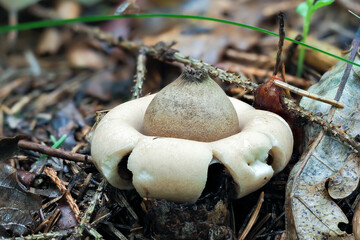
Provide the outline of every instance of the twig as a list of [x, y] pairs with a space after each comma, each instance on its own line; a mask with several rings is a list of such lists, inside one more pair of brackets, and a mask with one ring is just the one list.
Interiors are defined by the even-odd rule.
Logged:
[[279, 230], [281, 231], [276, 231], [260, 235], [258, 235], [254, 238], [263, 238], [267, 237], [267, 238], [271, 236], [282, 234], [286, 232], [285, 230]]
[[139, 219], [137, 215], [128, 202], [123, 195], [121, 191], [117, 191], [114, 193], [115, 199], [115, 200], [121, 207], [125, 207], [130, 214], [134, 219], [134, 220], [138, 221]]
[[80, 222], [80, 217], [79, 219], [80, 211], [75, 201], [73, 198], [70, 193], [66, 188], [64, 184], [60, 178], [58, 178], [56, 173], [54, 170], [54, 169], [48, 167], [44, 169], [44, 173], [45, 172], [47, 176], [49, 176], [52, 180], [57, 186], [60, 191], [64, 194], [69, 204], [69, 205], [73, 211], [78, 222]]
[[[349, 63], [346, 64], [346, 70], [345, 68], [344, 74], [339, 85], [338, 91], [337, 92], [335, 98], [336, 101], [339, 101], [341, 97], [343, 92], [349, 76], [353, 65]], [[358, 53], [358, 49], [360, 45], [360, 27], [359, 27], [356, 34], [352, 44], [353, 46], [352, 45], [353, 48], [350, 54], [349, 60], [352, 61], [356, 60], [355, 59], [356, 54]], [[330, 111], [330, 113], [332, 109], [334, 111], [336, 110], [332, 108]]]
[[3, 240], [34, 240], [45, 239], [49, 239], [65, 237], [71, 234], [74, 231], [71, 229], [69, 230], [65, 230], [56, 232], [42, 233], [25, 236], [21, 237], [9, 238], [0, 238]]
[[75, 153], [65, 151], [60, 149], [56, 149], [46, 146], [29, 141], [25, 140], [20, 140], [18, 143], [18, 147], [24, 149], [36, 151], [51, 156], [70, 160], [78, 162], [92, 162], [92, 160], [91, 156]]
[[323, 118], [323, 116], [318, 116], [297, 105], [289, 99], [285, 99], [285, 101], [284, 101], [288, 108], [299, 116], [319, 125], [325, 130], [327, 130], [330, 134], [339, 139], [344, 143], [349, 145], [348, 146], [353, 150], [357, 150], [355, 151], [360, 152], [360, 146], [358, 142], [356, 142], [354, 138], [345, 131], [343, 130], [339, 127], [333, 124], [329, 121]]
[[272, 214], [270, 213], [268, 213], [268, 214], [264, 216], [261, 220], [258, 221], [257, 225], [254, 226], [251, 233], [249, 234], [248, 238], [250, 239], [254, 239], [254, 236], [262, 234], [266, 229], [266, 228], [262, 226], [269, 220]]
[[[64, 135], [58, 140], [55, 139], [54, 136], [50, 136], [50, 138], [53, 137], [54, 139], [53, 146], [52, 144], [51, 148], [58, 149], [65, 140], [66, 140], [67, 136], [66, 134]], [[47, 154], [43, 155], [38, 159], [40, 160], [45, 158], [49, 156], [45, 155]]]
[[93, 175], [92, 173], [89, 173], [85, 179], [82, 187], [79, 191], [77, 199], [78, 199], [79, 202], [83, 197], [85, 193], [88, 188], [88, 187]]
[[137, 60], [136, 76], [134, 82], [135, 80], [135, 85], [133, 91], [132, 99], [137, 99], [141, 97], [142, 95], [142, 91], [143, 81], [145, 80], [146, 66], [146, 55], [143, 49], [142, 48], [139, 50], [139, 54]]
[[285, 212], [282, 212], [277, 218], [270, 223], [271, 224], [267, 226], [265, 230], [266, 231], [272, 230], [272, 229], [275, 225], [276, 224], [277, 224], [280, 219], [285, 216]]
[[[295, 53], [297, 46], [299, 45], [295, 43], [290, 43], [292, 44], [288, 47], [287, 52], [285, 58], [285, 66], [287, 67], [291, 64], [291, 60], [292, 60]], [[296, 40], [300, 42], [302, 40], [302, 36], [303, 35], [299, 34], [295, 37], [295, 41]]]
[[[236, 64], [225, 61], [219, 65], [223, 68], [229, 69], [227, 70], [235, 73], [239, 71], [247, 75], [254, 75], [262, 78], [267, 77], [271, 78], [274, 74], [272, 72], [268, 70], [255, 67], [238, 65]], [[315, 82], [308, 80], [303, 79], [305, 78], [299, 78], [295, 76], [289, 74], [285, 74], [286, 82], [293, 85], [303, 88], [307, 88], [314, 84]]]
[[113, 232], [113, 233], [118, 239], [123, 240], [128, 240], [118, 229], [114, 227], [112, 223], [108, 223], [107, 226], [109, 230]]
[[275, 85], [287, 90], [288, 90], [297, 94], [303, 96], [319, 101], [330, 104], [336, 107], [340, 108], [344, 108], [344, 105], [341, 103], [332, 99], [329, 99], [318, 95], [293, 86], [282, 81], [276, 80], [275, 78], [274, 83]]
[[276, 59], [276, 63], [274, 67], [273, 75], [276, 76], [281, 65], [281, 55], [283, 47], [285, 35], [284, 26], [284, 14], [285, 13], [281, 12], [278, 14], [279, 24], [279, 38], [277, 55]]
[[48, 224], [45, 229], [44, 232], [45, 233], [49, 232], [52, 227], [57, 221], [58, 219], [61, 215], [61, 211], [58, 209], [56, 209], [50, 216], [47, 220], [48, 220]]
[[[98, 201], [100, 201], [103, 191], [103, 190], [106, 185], [106, 180], [102, 180], [100, 184], [99, 184], [95, 194], [94, 195], [89, 205], [89, 206], [82, 217], [74, 235], [75, 237], [79, 237], [82, 236], [83, 231], [87, 228], [90, 220], [90, 218], [93, 212], [94, 211]], [[90, 227], [91, 233], [89, 230], [89, 234], [90, 232], [93, 236], [97, 231]]]
[[239, 238], [239, 240], [244, 240], [247, 235], [251, 229], [257, 218], [263, 202], [264, 200], [264, 192], [262, 192], [259, 197], [256, 208], [246, 227]]

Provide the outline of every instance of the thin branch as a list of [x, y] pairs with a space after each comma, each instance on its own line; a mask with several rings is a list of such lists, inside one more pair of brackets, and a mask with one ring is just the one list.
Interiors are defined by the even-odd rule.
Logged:
[[9, 238], [3, 238], [1, 239], [8, 240], [32, 240], [47, 239], [51, 239], [65, 237], [71, 234], [74, 231], [71, 229], [69, 230], [65, 230], [56, 232], [42, 233], [30, 235], [25, 236], [21, 237]]
[[36, 151], [50, 156], [61, 158], [77, 162], [93, 162], [91, 157], [92, 156], [75, 153], [69, 152], [59, 149], [52, 148], [47, 146], [35, 143], [30, 141], [24, 140], [20, 140], [18, 143], [18, 147], [24, 149]]
[[[100, 200], [104, 189], [106, 185], [106, 180], [102, 180], [98, 186], [98, 187], [87, 209], [82, 217], [80, 221], [80, 223], [76, 229], [76, 231], [74, 234], [75, 237], [79, 237], [82, 236], [84, 230], [87, 229], [89, 224], [90, 218], [97, 204]], [[96, 233], [98, 232], [94, 229], [90, 227], [87, 231], [93, 235], [93, 236], [97, 238], [102, 235]]]
[[319, 101], [330, 104], [336, 107], [340, 108], [344, 108], [344, 105], [341, 103], [332, 99], [327, 98], [304, 90], [293, 86], [282, 81], [278, 80], [275, 79], [274, 82], [275, 85], [280, 87], [286, 90], [293, 92], [298, 95], [303, 96]]
[[[338, 91], [337, 92], [335, 98], [336, 101], [339, 101], [343, 92], [349, 76], [353, 65], [349, 63], [346, 66], [346, 68], [343, 76], [339, 85]], [[352, 50], [350, 54], [349, 60], [353, 62], [355, 59], [357, 52], [358, 54], [358, 49], [360, 45], [360, 27], [359, 27], [356, 34], [352, 44], [353, 49]]]
[[281, 12], [278, 14], [279, 24], [279, 35], [278, 50], [276, 58], [276, 63], [274, 67], [273, 75], [276, 76], [281, 65], [281, 57], [284, 41], [285, 36], [284, 25], [284, 14], [285, 13]]
[[138, 55], [137, 60], [136, 76], [134, 82], [135, 80], [135, 85], [133, 91], [132, 99], [137, 99], [141, 97], [142, 95], [142, 91], [143, 81], [145, 80], [146, 66], [146, 56], [145, 52], [143, 48], [141, 48]]
[[320, 125], [324, 130], [326, 130], [335, 137], [336, 137], [349, 146], [352, 150], [357, 150], [355, 151], [360, 152], [360, 146], [358, 142], [356, 142], [354, 138], [346, 132], [339, 127], [333, 124], [327, 120], [322, 117], [324, 116], [318, 116], [311, 112], [297, 105], [292, 101], [288, 99], [285, 99], [285, 105], [286, 103], [288, 109], [292, 111], [297, 115], [308, 120], [313, 123]]
[[52, 181], [56, 184], [59, 190], [64, 194], [67, 201], [70, 207], [74, 213], [75, 217], [76, 218], [79, 223], [80, 221], [80, 217], [79, 219], [80, 211], [76, 203], [76, 202], [70, 193], [68, 189], [67, 190], [62, 180], [57, 176], [56, 172], [52, 168], [46, 167], [44, 170], [44, 171], [48, 177], [50, 177]]
[[259, 213], [263, 202], [264, 202], [264, 192], [262, 192], [259, 197], [256, 208], [244, 231], [243, 231], [241, 235], [238, 239], [240, 240], [244, 240], [254, 224], [257, 219]]

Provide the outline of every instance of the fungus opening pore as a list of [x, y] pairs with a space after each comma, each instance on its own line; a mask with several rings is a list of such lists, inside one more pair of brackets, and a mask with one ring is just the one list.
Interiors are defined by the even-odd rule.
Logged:
[[182, 73], [180, 77], [181, 78], [187, 81], [192, 82], [202, 82], [206, 80], [209, 76], [206, 70], [205, 69], [201, 69], [197, 68], [197, 69], [189, 67], [186, 67], [184, 71]]
[[130, 155], [130, 153], [126, 155], [121, 159], [121, 160], [118, 165], [118, 169], [117, 169], [119, 176], [123, 179], [127, 181], [131, 181], [132, 179], [133, 174], [132, 173], [127, 167], [128, 163], [128, 159]]

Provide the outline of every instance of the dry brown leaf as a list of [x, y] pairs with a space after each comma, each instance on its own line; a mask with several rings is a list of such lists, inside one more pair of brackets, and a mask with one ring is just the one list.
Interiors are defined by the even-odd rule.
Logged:
[[104, 56], [100, 53], [87, 47], [79, 45], [77, 45], [70, 48], [67, 53], [67, 58], [69, 62], [72, 67], [81, 68], [87, 68], [91, 69], [100, 70], [104, 68], [106, 64], [106, 60]]
[[56, 8], [55, 10], [58, 16], [59, 17], [63, 19], [69, 19], [79, 17], [82, 11], [81, 6], [77, 1], [69, 0], [59, 0], [61, 1], [57, 1]]
[[[330, 239], [328, 238], [344, 239], [352, 236], [339, 229], [339, 223], [348, 223], [348, 220], [342, 211], [333, 200], [333, 198], [344, 197], [348, 196], [357, 185], [358, 181], [359, 163], [359, 156], [352, 153], [350, 148], [329, 135], [325, 135], [320, 142], [311, 142], [314, 136], [318, 136], [319, 128], [312, 125], [306, 129], [306, 138], [309, 145], [299, 161], [295, 166], [290, 174], [286, 194], [286, 204], [287, 234], [289, 239]], [[360, 129], [360, 114], [358, 94], [360, 90], [359, 77], [358, 73], [360, 69], [359, 67], [353, 67], [344, 91], [340, 100], [346, 107], [336, 110], [332, 120], [333, 123], [341, 126], [342, 130], [346, 131], [352, 136], [356, 136]], [[339, 84], [344, 73], [346, 63], [342, 62], [338, 62], [331, 70], [324, 74], [320, 82], [309, 89], [312, 92], [330, 98], [334, 98]], [[329, 112], [330, 106], [317, 101], [304, 98], [301, 102], [301, 106], [315, 113], [320, 112], [325, 115]], [[329, 187], [331, 196], [325, 187], [325, 183], [330, 180], [330, 185]], [[308, 159], [307, 163], [303, 169], [300, 168], [304, 160]], [[360, 57], [356, 56], [355, 62], [360, 63]]]
[[48, 28], [44, 30], [44, 31], [41, 35], [37, 45], [36, 52], [39, 54], [53, 54], [57, 53], [63, 42], [61, 34], [56, 28]]
[[63, 197], [60, 201], [58, 207], [58, 208], [61, 212], [61, 216], [58, 221], [57, 224], [58, 227], [62, 230], [64, 230], [72, 228], [76, 226], [77, 226], [77, 221], [74, 213], [71, 208], [67, 202], [65, 197]]
[[38, 211], [41, 207], [41, 198], [38, 196], [27, 191], [21, 184], [18, 179], [16, 174], [17, 170], [8, 165], [1, 165], [0, 168], [0, 225], [6, 229], [12, 231], [16, 235], [22, 235], [26, 233], [34, 224], [34, 220], [31, 214], [33, 210], [34, 211]]

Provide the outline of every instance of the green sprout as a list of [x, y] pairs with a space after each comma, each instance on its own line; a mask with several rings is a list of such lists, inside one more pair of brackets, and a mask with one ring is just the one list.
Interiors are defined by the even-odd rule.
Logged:
[[[303, 24], [302, 42], [306, 43], [306, 40], [308, 33], [310, 25], [311, 18], [315, 11], [320, 8], [329, 5], [335, 1], [333, 0], [317, 0], [319, 1], [311, 0], [305, 0], [307, 1], [303, 2], [298, 5], [296, 10], [303, 18], [304, 19]], [[300, 77], [302, 72], [305, 54], [305, 49], [302, 45], [300, 48], [298, 60], [297, 75], [299, 77]]]
[[[65, 134], [61, 136], [60, 139], [56, 140], [56, 138], [52, 135], [51, 134], [50, 139], [53, 143], [54, 144], [50, 147], [58, 149], [66, 139], [67, 137], [67, 135]], [[42, 156], [38, 159], [41, 160], [45, 158], [49, 156], [45, 154], [44, 155], [40, 155]]]

